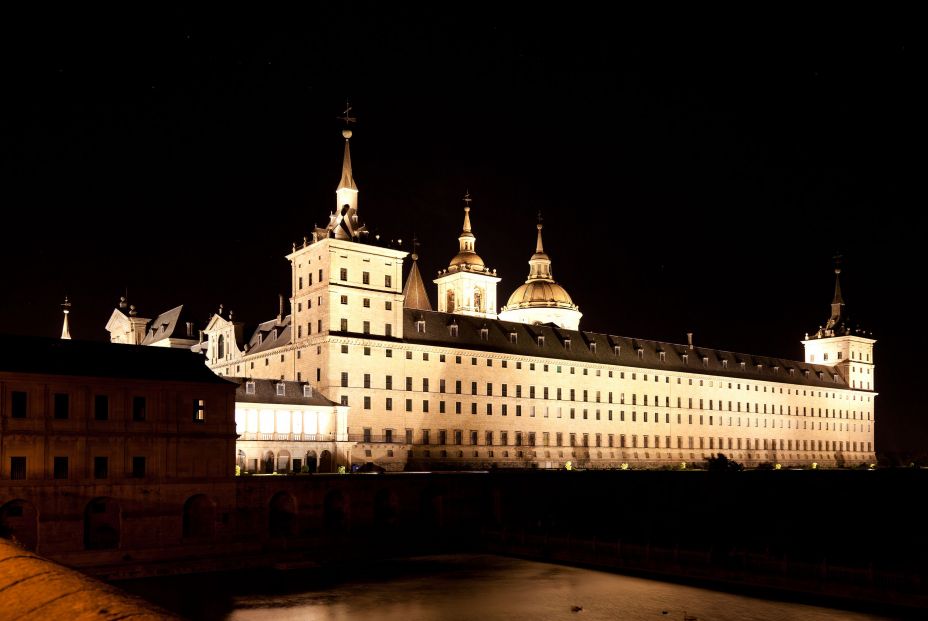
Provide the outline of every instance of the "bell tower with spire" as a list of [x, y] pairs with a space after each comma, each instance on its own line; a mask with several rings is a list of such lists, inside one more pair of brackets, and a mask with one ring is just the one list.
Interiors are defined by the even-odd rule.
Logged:
[[848, 386], [853, 389], [873, 391], [875, 384], [875, 367], [873, 355], [873, 347], [876, 342], [871, 332], [863, 330], [848, 317], [840, 286], [841, 256], [835, 256], [835, 288], [830, 317], [825, 324], [812, 334], [807, 333], [802, 343], [805, 350], [805, 362], [833, 366], [837, 367], [847, 379]]
[[470, 217], [472, 200], [468, 191], [464, 198], [464, 220], [463, 229], [459, 237], [459, 251], [451, 261], [447, 269], [439, 271], [438, 278], [432, 281], [438, 285], [438, 312], [452, 313], [497, 319], [497, 303], [496, 288], [500, 278], [496, 276], [496, 270], [488, 268], [475, 250], [476, 238], [472, 231]]

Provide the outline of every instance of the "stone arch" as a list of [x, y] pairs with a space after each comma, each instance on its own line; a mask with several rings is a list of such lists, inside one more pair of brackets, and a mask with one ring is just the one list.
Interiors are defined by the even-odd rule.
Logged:
[[225, 344], [223, 335], [219, 335], [218, 339], [217, 350], [217, 356], [218, 360], [224, 360], [225, 356]]
[[449, 289], [447, 292], [447, 297], [446, 312], [453, 313], [455, 309], [455, 293], [453, 289]]
[[277, 472], [287, 473], [291, 471], [291, 456], [289, 451], [285, 450], [281, 450], [277, 452], [276, 467]]
[[327, 450], [323, 450], [320, 455], [319, 464], [318, 468], [320, 472], [327, 473], [331, 473], [334, 469], [334, 465], [332, 456], [331, 452]]
[[121, 519], [121, 507], [114, 499], [106, 497], [99, 497], [91, 500], [86, 506], [84, 512], [84, 545], [86, 549], [115, 549], [119, 547], [120, 541]]
[[332, 490], [326, 494], [324, 501], [324, 525], [325, 529], [334, 531], [343, 530], [347, 528], [348, 506], [348, 501], [346, 496], [339, 490]]
[[13, 541], [25, 549], [33, 551], [37, 548], [38, 532], [38, 514], [36, 508], [31, 502], [20, 499], [8, 501], [0, 509], [0, 537]]
[[215, 525], [216, 505], [206, 494], [198, 494], [191, 497], [185, 502], [183, 512], [183, 535], [185, 539], [208, 539], [213, 537], [215, 533]]
[[474, 310], [477, 312], [484, 312], [484, 294], [483, 289], [478, 287], [474, 289], [473, 297], [474, 299]]
[[261, 468], [261, 472], [265, 474], [270, 474], [274, 473], [275, 469], [275, 457], [273, 451], [267, 451], [264, 456], [262, 460]]
[[399, 501], [395, 492], [388, 489], [382, 489], [375, 494], [374, 503], [374, 521], [377, 526], [394, 526], [398, 523], [399, 507]]
[[307, 472], [312, 473], [317, 472], [318, 466], [318, 458], [316, 453], [313, 449], [307, 452], [305, 458], [305, 465]]
[[271, 499], [268, 507], [269, 509], [268, 520], [269, 536], [272, 538], [287, 537], [298, 535], [298, 528], [297, 515], [298, 515], [296, 499], [290, 494], [286, 492], [278, 492]]

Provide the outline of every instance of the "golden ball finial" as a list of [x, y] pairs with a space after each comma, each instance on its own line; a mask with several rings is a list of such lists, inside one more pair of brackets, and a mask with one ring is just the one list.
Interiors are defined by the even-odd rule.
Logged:
[[343, 136], [346, 140], [351, 138], [352, 136], [352, 131], [349, 129], [345, 129], [341, 131]]

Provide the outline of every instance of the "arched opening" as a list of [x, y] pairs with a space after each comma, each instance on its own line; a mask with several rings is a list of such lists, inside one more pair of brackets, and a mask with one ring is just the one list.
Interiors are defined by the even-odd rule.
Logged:
[[114, 549], [119, 547], [120, 537], [121, 508], [117, 502], [110, 498], [101, 497], [91, 500], [87, 505], [84, 512], [84, 544], [86, 549]]
[[317, 455], [315, 451], [307, 451], [305, 459], [305, 464], [306, 472], [313, 473], [317, 472], [318, 464], [318, 460]]
[[324, 526], [326, 530], [336, 531], [345, 529], [347, 522], [347, 504], [345, 495], [341, 491], [333, 490], [326, 495], [324, 501]]
[[484, 308], [484, 299], [483, 290], [479, 288], [475, 288], [474, 293], [474, 306], [476, 312], [483, 312]]
[[265, 455], [262, 461], [262, 473], [267, 474], [271, 474], [274, 472], [275, 462], [274, 454], [272, 451], [268, 451]]
[[383, 526], [394, 526], [398, 523], [399, 503], [397, 495], [393, 491], [384, 489], [379, 491], [375, 496], [374, 503], [374, 521], [376, 525]]
[[453, 313], [455, 309], [455, 294], [453, 290], [447, 290], [447, 313]]
[[217, 358], [222, 361], [225, 357], [225, 346], [223, 334], [218, 337], [217, 354]]
[[331, 453], [327, 450], [323, 450], [320, 457], [319, 464], [319, 472], [328, 473], [333, 472], [333, 461]]
[[283, 450], [278, 452], [277, 459], [277, 472], [282, 473], [289, 473], [291, 468], [290, 455], [289, 451]]
[[271, 538], [290, 537], [298, 534], [297, 513], [297, 507], [295, 498], [291, 494], [284, 492], [278, 492], [271, 500], [269, 506], [269, 534]]
[[246, 453], [242, 450], [237, 450], [237, 464], [239, 468], [240, 472], [244, 473], [246, 470]]
[[37, 527], [37, 511], [34, 505], [28, 501], [16, 499], [8, 502], [0, 508], [0, 537], [10, 540], [25, 549], [33, 551], [36, 549], [38, 536]]
[[214, 537], [215, 527], [215, 515], [216, 511], [215, 504], [207, 495], [199, 494], [188, 499], [184, 505], [183, 516], [183, 535], [185, 539], [208, 539]]

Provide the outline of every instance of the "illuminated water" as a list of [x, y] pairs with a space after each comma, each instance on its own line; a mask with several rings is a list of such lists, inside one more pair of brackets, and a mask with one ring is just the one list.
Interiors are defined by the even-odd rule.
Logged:
[[575, 621], [612, 620], [682, 620], [685, 612], [701, 621], [729, 621], [803, 619], [808, 621], [882, 619], [887, 617], [796, 603], [773, 601], [584, 569], [485, 555], [459, 555], [427, 557], [370, 566], [361, 571], [342, 570], [337, 576], [320, 575], [319, 571], [262, 572], [258, 574], [226, 576], [189, 576], [141, 581], [123, 585], [128, 589], [179, 613], [198, 619], [337, 621], [503, 620], [514, 621], [570, 620]]

